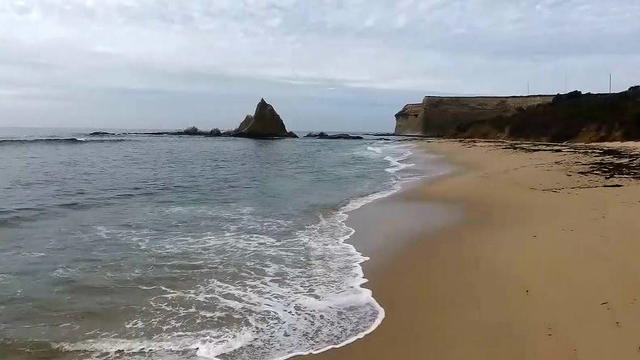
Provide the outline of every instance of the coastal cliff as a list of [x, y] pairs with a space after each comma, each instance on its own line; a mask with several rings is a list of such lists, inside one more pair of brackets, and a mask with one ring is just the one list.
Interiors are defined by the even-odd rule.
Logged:
[[519, 109], [539, 104], [550, 103], [554, 96], [540, 95], [533, 96], [493, 97], [450, 97], [426, 96], [421, 103], [405, 105], [396, 115], [396, 123], [395, 134], [400, 135], [418, 135], [444, 137], [453, 135], [458, 127], [475, 121], [488, 119], [498, 116], [507, 116], [516, 113]]
[[591, 142], [636, 140], [640, 139], [640, 87], [636, 86], [622, 92], [610, 94], [584, 94], [578, 91], [553, 96], [501, 97], [426, 97], [421, 104], [408, 104], [396, 116], [396, 135], [419, 135], [436, 137], [502, 139], [560, 142], [572, 141], [577, 142]]

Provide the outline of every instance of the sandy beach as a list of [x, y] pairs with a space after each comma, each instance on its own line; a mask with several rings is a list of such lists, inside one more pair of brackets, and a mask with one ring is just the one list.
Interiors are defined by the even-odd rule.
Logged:
[[[349, 345], [310, 357], [321, 359], [632, 359], [640, 357], [640, 206], [640, 184], [637, 169], [626, 167], [634, 155], [603, 151], [589, 146], [570, 147], [547, 145], [522, 146], [498, 142], [472, 142], [437, 141], [426, 145], [429, 151], [444, 155], [458, 167], [451, 176], [417, 186], [366, 207], [351, 220], [357, 231], [353, 241], [357, 248], [372, 259], [364, 265], [365, 274], [370, 281], [367, 285], [386, 312], [385, 320], [373, 333]], [[637, 147], [627, 146], [627, 151], [637, 151]], [[624, 163], [619, 166], [609, 166], [614, 161]], [[370, 230], [373, 225], [386, 231]]]

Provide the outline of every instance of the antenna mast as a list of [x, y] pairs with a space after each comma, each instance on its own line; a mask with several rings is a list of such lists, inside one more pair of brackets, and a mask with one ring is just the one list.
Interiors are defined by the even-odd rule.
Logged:
[[610, 72], [609, 77], [609, 94], [613, 93], [612, 92], [612, 75]]

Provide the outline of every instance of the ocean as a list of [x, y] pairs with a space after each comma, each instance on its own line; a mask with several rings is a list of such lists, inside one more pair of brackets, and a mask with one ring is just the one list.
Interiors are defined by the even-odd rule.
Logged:
[[414, 166], [415, 143], [408, 141], [288, 139], [277, 140], [133, 135], [91, 137], [86, 130], [25, 129], [0, 129], [0, 359], [282, 359], [346, 344], [373, 330], [383, 319], [384, 311], [366, 287], [361, 265], [366, 258], [347, 242], [354, 230], [346, 224], [349, 212], [399, 190], [404, 182], [436, 175], [443, 169], [437, 166]]

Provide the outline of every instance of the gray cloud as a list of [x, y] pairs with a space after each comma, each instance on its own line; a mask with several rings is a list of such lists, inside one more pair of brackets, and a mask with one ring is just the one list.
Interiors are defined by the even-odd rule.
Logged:
[[405, 102], [416, 101], [426, 93], [489, 94], [523, 94], [529, 81], [533, 92], [555, 93], [567, 87], [593, 91], [605, 91], [609, 73], [613, 73], [617, 91], [640, 82], [640, 3], [623, 0], [598, 1], [576, 0], [466, 0], [433, 1], [331, 0], [223, 0], [213, 1], [121, 0], [107, 1], [85, 0], [0, 0], [0, 121], [0, 125], [180, 127], [192, 122], [204, 126], [232, 127], [261, 95], [270, 99], [299, 129], [391, 129], [393, 113]]

